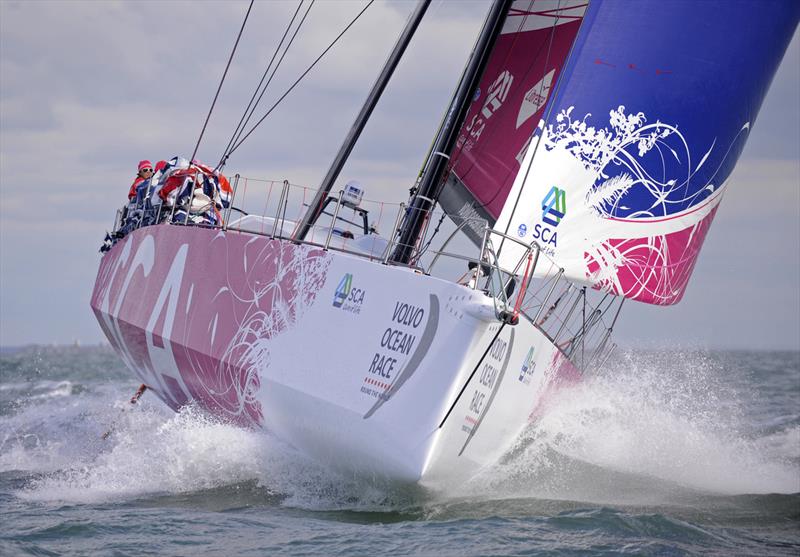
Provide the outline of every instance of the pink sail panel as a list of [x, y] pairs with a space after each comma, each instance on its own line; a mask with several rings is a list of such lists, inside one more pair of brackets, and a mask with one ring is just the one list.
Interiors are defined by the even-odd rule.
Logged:
[[[588, 273], [595, 287], [635, 300], [656, 305], [671, 305], [679, 302], [684, 293], [706, 235], [717, 210], [718, 204], [708, 215], [695, 225], [673, 233], [641, 238], [605, 240], [603, 248], [584, 255]], [[612, 254], [625, 261], [625, 265], [611, 265], [599, 253]]]
[[458, 212], [465, 202], [473, 201], [475, 206], [484, 209], [493, 220], [497, 218], [508, 195], [531, 137], [542, 115], [579, 28], [587, 4], [584, 0], [570, 2], [519, 0], [512, 5], [500, 36], [495, 45], [480, 84], [461, 130], [457, 144], [452, 156], [452, 170], [461, 189], [458, 206], [444, 206], [449, 213]]
[[238, 234], [226, 234], [194, 227], [177, 228], [163, 225], [148, 227], [130, 235], [122, 249], [114, 249], [103, 257], [92, 299], [92, 307], [104, 332], [117, 352], [168, 405], [176, 410], [192, 399], [213, 415], [239, 425], [257, 426], [263, 423], [263, 412], [256, 396], [260, 387], [259, 370], [264, 371], [270, 364], [269, 340], [294, 327], [305, 308], [312, 304], [326, 277], [328, 261], [326, 251]]

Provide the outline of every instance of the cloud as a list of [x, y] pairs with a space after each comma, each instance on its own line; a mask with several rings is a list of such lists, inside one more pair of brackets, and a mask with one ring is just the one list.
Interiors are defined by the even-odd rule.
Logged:
[[760, 159], [743, 156], [729, 179], [722, 206], [721, 217], [730, 220], [752, 218], [755, 206], [754, 199], [769, 199], [770, 213], [771, 219], [798, 220], [800, 193], [800, 159]]

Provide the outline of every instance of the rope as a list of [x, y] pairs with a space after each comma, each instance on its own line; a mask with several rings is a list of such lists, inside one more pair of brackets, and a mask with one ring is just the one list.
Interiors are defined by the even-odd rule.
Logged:
[[380, 202], [380, 206], [379, 215], [377, 221], [374, 225], [375, 229], [377, 230], [380, 225], [382, 221], [382, 217], [384, 208], [384, 202]]
[[[248, 183], [248, 178], [244, 177], [244, 184], [243, 193], [242, 195], [243, 199], [246, 198], [246, 195]], [[239, 230], [237, 231], [241, 232], [241, 218], [239, 221]], [[244, 206], [243, 202], [240, 206]]]
[[486, 348], [480, 360], [466, 381], [442, 420], [437, 429], [441, 429], [444, 424], [453, 410], [480, 366], [506, 325], [504, 321], [495, 334], [492, 340]]
[[269, 190], [264, 203], [264, 209], [262, 213], [261, 232], [263, 235], [264, 231], [264, 221], [267, 217], [269, 202], [271, 196], [272, 188], [275, 182], [271, 182]]
[[568, 285], [566, 291], [562, 292], [544, 316], [539, 321], [536, 325], [540, 327], [547, 321], [558, 306], [564, 296], [570, 291], [571, 285]]
[[[228, 151], [233, 144], [237, 139], [243, 129], [247, 124], [261, 99], [260, 95], [254, 106], [253, 104], [269, 72], [271, 67], [285, 40], [305, 0], [301, 0], [270, 60], [259, 83], [254, 92], [243, 114], [223, 152], [223, 156], [217, 166], [217, 170], [221, 170], [227, 157]], [[283, 57], [281, 59], [274, 69], [261, 95], [263, 95], [279, 67]], [[284, 57], [291, 44], [291, 40], [284, 52]], [[298, 28], [302, 25], [302, 20]], [[311, 1], [313, 6], [314, 0]]]
[[255, 130], [274, 110], [283, 100], [300, 82], [315, 66], [339, 40], [355, 23], [374, 2], [374, 0], [370, 0], [368, 3], [330, 44], [300, 76], [273, 105], [259, 121], [254, 124], [250, 131], [233, 146], [228, 153], [228, 157], [239, 148], [243, 143]]
[[240, 137], [255, 111], [257, 106], [261, 101], [267, 89], [284, 59], [311, 10], [316, 0], [312, 0], [305, 12], [276, 65], [270, 77], [256, 101], [256, 105], [252, 109], [241, 129], [239, 130], [235, 139], [232, 143], [238, 142]]
[[447, 214], [443, 212], [433, 232], [429, 238], [426, 244], [420, 249], [416, 258], [418, 262], [424, 255], [435, 237], [440, 230], [442, 224]]
[[196, 155], [201, 141], [214, 108], [232, 60], [239, 43], [241, 37], [246, 23], [252, 8], [254, 0], [251, 0], [233, 48], [228, 61], [211, 106], [198, 139], [189, 163], [193, 162]]
[[516, 319], [519, 315], [521, 305], [526, 292], [528, 280], [529, 273], [531, 269], [532, 259], [533, 261], [533, 255], [529, 251], [528, 258], [525, 270], [524, 275], [522, 279], [522, 284], [521, 289], [518, 295], [515, 306], [513, 311], [513, 315]]

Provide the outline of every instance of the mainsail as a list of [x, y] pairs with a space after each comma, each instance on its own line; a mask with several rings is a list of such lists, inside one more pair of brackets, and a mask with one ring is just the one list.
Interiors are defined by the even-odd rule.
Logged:
[[[478, 89], [475, 93], [451, 156], [450, 173], [438, 199], [447, 213], [467, 218], [480, 217], [492, 224], [499, 215], [507, 198], [525, 152], [577, 34], [588, 0], [515, 0], [508, 10], [499, 36], [493, 47]], [[482, 235], [482, 223], [475, 221], [476, 230], [466, 229], [476, 240]]]
[[[585, 14], [583, 26], [547, 109], [548, 119], [541, 120], [494, 229], [540, 245], [569, 279], [628, 298], [659, 305], [675, 304], [681, 299], [730, 174], [742, 150], [764, 96], [800, 18], [800, 3], [788, 1], [745, 2], [677, 0], [666, 2], [605, 2], [593, 0]], [[501, 262], [512, 269], [522, 250], [507, 241], [501, 251]]]

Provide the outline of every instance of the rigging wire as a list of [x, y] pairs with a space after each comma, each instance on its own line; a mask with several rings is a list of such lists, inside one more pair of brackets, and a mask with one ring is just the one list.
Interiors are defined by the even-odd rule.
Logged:
[[194, 160], [211, 115], [230, 66], [232, 60], [237, 48], [245, 26], [253, 6], [254, 0], [250, 0], [250, 3], [229, 58], [224, 72], [221, 79], [217, 90], [206, 118], [190, 160], [190, 164]]
[[433, 232], [426, 242], [418, 251], [417, 260], [419, 260], [424, 256], [431, 244], [436, 235], [438, 234], [445, 218], [447, 217], [447, 213], [443, 211], [441, 216]]
[[366, 6], [358, 13], [344, 29], [314, 61], [278, 99], [270, 108], [234, 146], [228, 151], [228, 157], [239, 148], [244, 142], [255, 130], [274, 110], [284, 99], [316, 65], [339, 40], [355, 23], [374, 2], [374, 0], [370, 0]]
[[[440, 220], [430, 237], [417, 251], [415, 259], [418, 261], [423, 257], [440, 230], [444, 216]], [[463, 153], [465, 142], [460, 148], [456, 146], [451, 153], [449, 174], [454, 174], [455, 174], [455, 167]], [[449, 175], [439, 184], [435, 197], [437, 203], [442, 191], [447, 184]], [[437, 137], [434, 138], [425, 161], [416, 182], [418, 182], [426, 166]], [[521, 20], [515, 33], [520, 33], [527, 21], [528, 15], [525, 15]], [[515, 38], [503, 61], [503, 65], [510, 59], [513, 47], [517, 39]], [[488, 200], [477, 205], [473, 203], [473, 207], [477, 209], [486, 207], [492, 200]], [[535, 0], [531, 0], [527, 12], [532, 10]], [[416, 192], [416, 184], [410, 193], [413, 196]], [[449, 111], [445, 111], [442, 120], [443, 122]], [[464, 184], [463, 180], [456, 174], [456, 177]], [[461, 126], [463, 131], [464, 124]]]
[[[312, 0], [294, 32], [289, 42], [283, 52], [267, 83], [261, 93], [256, 102], [257, 106], [263, 97], [277, 70], [279, 68], [289, 49], [293, 43], [299, 31], [310, 12], [316, 0]], [[234, 143], [238, 141], [241, 135], [256, 109], [255, 105], [246, 119], [241, 131], [238, 134]]]
[[[547, 49], [544, 60], [544, 67], [542, 77], [543, 78], [547, 72], [547, 70], [551, 56], [552, 47], [555, 34], [555, 30], [561, 17], [560, 10], [561, 8], [561, 0], [559, 0], [557, 10], [555, 10], [560, 12], [556, 16], [552, 26], [551, 27], [551, 31], [547, 45]], [[530, 0], [526, 15], [522, 18], [516, 32], [518, 32], [522, 29], [529, 16], [532, 11], [535, 0]], [[451, 173], [453, 173], [455, 165], [460, 157], [463, 153], [463, 145], [461, 149], [456, 151], [452, 154], [451, 165]], [[422, 256], [431, 243], [438, 229], [438, 226], [437, 228], [419, 253], [418, 258]], [[494, 198], [477, 204], [472, 203], [474, 208], [485, 208]], [[440, 185], [436, 197], [438, 200], [439, 194], [446, 184], [445, 180]], [[498, 255], [504, 244], [505, 238], [502, 238], [498, 250]], [[526, 178], [531, 169], [530, 165], [526, 171]], [[506, 61], [511, 56], [510, 50], [506, 57]], [[545, 118], [545, 119], [549, 119], [549, 111]], [[568, 55], [564, 65], [569, 59], [569, 55]], [[532, 145], [528, 145], [529, 149], [533, 147]], [[519, 195], [516, 202], [519, 203]], [[508, 229], [504, 232], [508, 233]], [[571, 54], [572, 49], [571, 47], [570, 52]], [[543, 88], [543, 82], [541, 86]]]
[[[527, 22], [529, 16], [532, 12], [534, 4], [537, 0], [530, 0], [527, 10], [518, 7], [517, 11], [524, 11], [525, 15], [521, 18], [516, 31], [511, 31], [514, 35], [514, 39], [502, 61], [501, 67], [507, 67], [508, 61], [511, 59], [514, 47], [519, 39], [519, 35]], [[460, 158], [464, 152], [464, 148], [468, 142], [464, 142], [460, 147], [456, 146], [451, 154], [451, 164], [453, 167], [458, 163]], [[531, 55], [531, 65], [528, 69], [532, 69], [539, 56], [540, 52], [536, 52], [535, 56]], [[514, 9], [513, 6], [505, 18], [504, 25], [508, 21], [508, 17]], [[490, 200], [477, 206], [478, 207], [485, 207], [492, 201]], [[444, 186], [444, 184], [440, 186], [437, 198], [441, 190]], [[545, 61], [545, 68], [547, 65], [547, 61]]]
[[[557, 99], [561, 89], [563, 80], [560, 76], [549, 97], [550, 100], [548, 109], [541, 119], [544, 123], [552, 121], [552, 116], [555, 105], [554, 99]], [[527, 149], [533, 149], [533, 154], [524, 175], [523, 184], [527, 181], [530, 174], [532, 172], [537, 152], [541, 143], [542, 135], [540, 134], [534, 143], [532, 140]], [[565, 59], [562, 68], [566, 68], [569, 64], [571, 60], [577, 39], [586, 18], [581, 18], [581, 22]], [[555, 32], [555, 28], [561, 16], [561, 0], [558, 1], [558, 8], [559, 12], [551, 29], [551, 34], [550, 39], [551, 45]], [[512, 217], [515, 214], [522, 197], [522, 189], [520, 189], [514, 202], [511, 213]], [[508, 234], [512, 219], [510, 217], [503, 233]], [[502, 239], [499, 250], [502, 248], [505, 238]], [[548, 59], [550, 54], [550, 48], [548, 48]], [[508, 198], [505, 203], [508, 204]]]
[[[261, 99], [261, 95], [256, 102], [256, 97], [259, 93], [276, 57], [280, 51], [287, 36], [288, 35], [305, 0], [300, 0], [297, 8], [294, 13], [275, 50], [260, 80], [231, 137], [223, 152], [223, 156], [217, 166], [217, 169], [221, 169], [224, 164], [228, 151], [235, 141], [236, 141], [252, 115]], [[268, 87], [278, 68], [283, 57], [281, 59], [273, 70], [271, 75], [261, 94], [262, 96]], [[291, 40], [286, 48], [287, 52], [291, 44]], [[299, 25], [302, 26], [302, 20]]]

